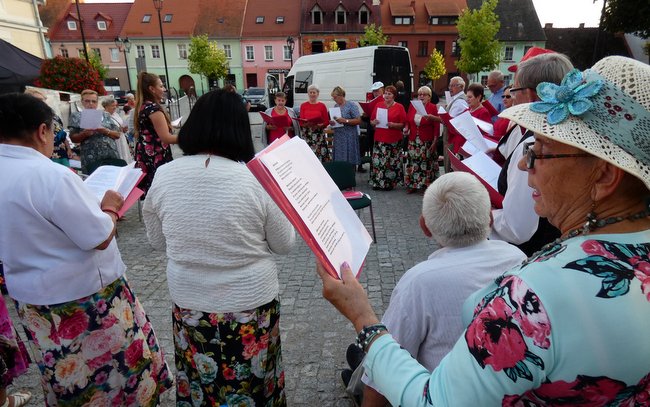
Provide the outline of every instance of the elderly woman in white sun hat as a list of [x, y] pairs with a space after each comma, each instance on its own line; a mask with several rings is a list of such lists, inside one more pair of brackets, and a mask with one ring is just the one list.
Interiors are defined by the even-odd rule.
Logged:
[[536, 90], [542, 101], [510, 108], [501, 115], [535, 132], [535, 144], [529, 145], [518, 167], [528, 173], [528, 181], [534, 190], [535, 211], [561, 230], [562, 236], [530, 257], [527, 261], [496, 279], [494, 283], [467, 298], [462, 315], [468, 326], [451, 351], [433, 372], [429, 372], [398, 345], [375, 315], [362, 288], [346, 265], [342, 266], [343, 280], [332, 279], [319, 264], [324, 296], [359, 330], [358, 344], [367, 354], [364, 363], [367, 374], [393, 405], [409, 406], [432, 405], [438, 406], [647, 405], [650, 392], [650, 172], [650, 66], [624, 57], [607, 57], [584, 73], [573, 69], [559, 85], [541, 83]]

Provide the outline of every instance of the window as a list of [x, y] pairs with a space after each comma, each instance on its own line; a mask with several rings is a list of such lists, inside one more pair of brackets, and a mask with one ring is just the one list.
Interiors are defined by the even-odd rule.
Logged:
[[151, 50], [152, 58], [157, 59], [161, 58], [160, 57], [160, 49], [158, 45], [151, 45]]
[[165, 14], [163, 18], [163, 23], [170, 23], [172, 22], [173, 14]]
[[347, 49], [347, 42], [344, 40], [337, 40], [336, 43], [339, 50], [343, 50]]
[[312, 41], [312, 54], [321, 53], [325, 52], [324, 51], [324, 46], [322, 41]]
[[428, 56], [428, 41], [419, 41], [418, 44], [418, 51], [417, 56]]
[[119, 62], [119, 49], [117, 48], [110, 48], [110, 54], [111, 62]]
[[101, 50], [98, 48], [92, 48], [92, 52], [101, 60]]
[[527, 45], [528, 46], [524, 46], [524, 56], [532, 47], [533, 49], [533, 46]]
[[346, 22], [346, 13], [345, 9], [341, 6], [340, 6], [336, 9], [335, 14], [335, 18], [336, 24], [345, 24]]
[[67, 58], [69, 57], [69, 53], [67, 49], [63, 48], [61, 48], [60, 51], [61, 56], [63, 56], [63, 57]]
[[223, 48], [226, 58], [230, 59], [232, 58], [232, 54], [231, 45], [229, 44], [225, 44], [224, 43]]
[[513, 59], [514, 47], [510, 46], [506, 46], [504, 50], [504, 60], [507, 61], [512, 61]]
[[406, 41], [399, 41], [398, 40], [397, 45], [405, 48], [408, 48], [408, 42]]
[[78, 57], [81, 58], [85, 58], [85, 53], [83, 49], [77, 49], [78, 53]]
[[311, 12], [312, 16], [312, 24], [318, 25], [322, 24], [322, 13], [321, 9], [317, 6], [315, 6], [312, 10]]
[[510, 75], [504, 75], [504, 85], [507, 86], [511, 85], [513, 80], [513, 76], [509, 74]]
[[296, 73], [295, 80], [295, 93], [302, 93], [306, 94], [308, 87], [312, 84], [313, 76], [313, 71], [302, 71]]
[[142, 45], [137, 45], [136, 47], [137, 53], [137, 57], [140, 58], [145, 58], [145, 47]]
[[453, 16], [441, 16], [437, 17], [429, 17], [429, 24], [432, 25], [455, 25], [457, 21], [457, 17]]
[[97, 21], [97, 26], [98, 30], [102, 30], [103, 31], [107, 29], [107, 25], [106, 21]]
[[141, 22], [144, 23], [149, 23], [151, 20], [151, 14], [144, 14]]
[[255, 60], [254, 59], [254, 47], [250, 45], [248, 45], [245, 47], [246, 55], [246, 60], [251, 61]]
[[256, 24], [263, 24], [264, 22], [264, 16], [257, 16], [256, 19]]
[[362, 6], [359, 10], [359, 24], [365, 25], [368, 24], [369, 20], [369, 12], [368, 8], [364, 5], [362, 5]]
[[77, 25], [76, 21], [69, 20], [68, 22], [67, 20], [67, 26], [69, 30], [77, 30]]
[[452, 44], [452, 50], [451, 52], [452, 56], [457, 57], [460, 55], [460, 48], [458, 45], [457, 41], [453, 41]]
[[285, 61], [290, 60], [292, 59], [290, 47], [286, 45], [284, 45], [283, 48], [283, 58]]
[[397, 25], [412, 25], [413, 23], [413, 17], [394, 17], [394, 24]]
[[266, 45], [265, 47], [264, 45], [265, 55], [265, 60], [268, 61], [272, 61], [273, 59], [273, 47], [270, 45]]
[[280, 16], [276, 17], [276, 24], [283, 24], [284, 22], [284, 16]]
[[180, 59], [187, 59], [187, 49], [186, 44], [177, 44], [179, 60]]
[[481, 75], [481, 77], [480, 82], [482, 86], [487, 87], [488, 76], [486, 75]]
[[438, 52], [444, 56], [445, 54], [445, 41], [436, 41], [435, 43], [435, 47]]

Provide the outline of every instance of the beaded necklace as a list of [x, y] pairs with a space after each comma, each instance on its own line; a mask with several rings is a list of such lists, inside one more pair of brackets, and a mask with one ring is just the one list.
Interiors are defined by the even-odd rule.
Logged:
[[566, 235], [556, 239], [552, 242], [545, 245], [538, 251], [533, 254], [530, 258], [534, 258], [550, 249], [571, 238], [581, 235], [585, 235], [597, 229], [627, 220], [633, 221], [644, 218], [650, 217], [650, 204], [646, 204], [646, 209], [637, 213], [626, 216], [617, 216], [604, 219], [596, 219], [596, 214], [592, 211], [588, 213], [586, 217], [587, 219], [583, 226], [570, 231]]

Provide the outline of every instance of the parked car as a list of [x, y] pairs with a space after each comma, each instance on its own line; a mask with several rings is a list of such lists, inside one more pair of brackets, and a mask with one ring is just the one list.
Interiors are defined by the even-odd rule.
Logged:
[[265, 111], [269, 105], [266, 97], [266, 93], [264, 88], [253, 87], [246, 89], [243, 93], [243, 98], [251, 104], [250, 111]]

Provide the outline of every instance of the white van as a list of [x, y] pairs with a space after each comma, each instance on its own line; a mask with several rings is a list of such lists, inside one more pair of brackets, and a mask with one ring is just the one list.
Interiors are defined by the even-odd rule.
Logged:
[[365, 102], [372, 84], [377, 81], [381, 81], [387, 86], [393, 84], [399, 80], [404, 82], [406, 92], [410, 97], [413, 87], [413, 77], [410, 56], [407, 48], [395, 46], [370, 46], [346, 50], [302, 56], [294, 64], [287, 76], [282, 91], [287, 94], [287, 106], [292, 106], [297, 109], [304, 102], [308, 100], [307, 89], [311, 84], [316, 84], [320, 89], [320, 100], [330, 107], [334, 104], [330, 96], [331, 91], [337, 86], [343, 87], [346, 92], [346, 100], [360, 102]]

